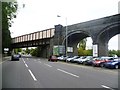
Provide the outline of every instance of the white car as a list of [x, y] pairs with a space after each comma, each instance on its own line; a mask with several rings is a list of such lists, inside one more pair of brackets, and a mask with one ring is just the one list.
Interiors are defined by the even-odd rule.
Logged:
[[78, 62], [82, 59], [86, 58], [86, 56], [82, 56], [73, 60], [75, 61], [73, 62]]
[[80, 56], [74, 56], [66, 59], [69, 63], [72, 59], [73, 60], [79, 57]]
[[78, 60], [78, 63], [83, 64], [83, 62], [84, 62], [93, 58], [92, 56], [86, 56], [86, 57]]
[[65, 57], [64, 56], [60, 56], [59, 58], [58, 56], [58, 60], [63, 61]]

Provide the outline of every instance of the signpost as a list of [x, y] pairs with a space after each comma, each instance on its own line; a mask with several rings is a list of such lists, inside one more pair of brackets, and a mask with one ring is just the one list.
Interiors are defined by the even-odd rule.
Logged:
[[96, 44], [94, 45], [93, 46], [93, 57], [98, 57], [98, 45]]
[[53, 55], [58, 55], [59, 57], [60, 54], [64, 54], [65, 52], [65, 46], [61, 45], [55, 45], [57, 46], [53, 46]]
[[67, 52], [73, 52], [73, 47], [67, 47]]

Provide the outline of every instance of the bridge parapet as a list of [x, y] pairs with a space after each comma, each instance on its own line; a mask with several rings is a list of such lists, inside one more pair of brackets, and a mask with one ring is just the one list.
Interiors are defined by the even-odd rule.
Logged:
[[55, 35], [54, 34], [55, 29], [53, 28], [49, 28], [51, 29], [48, 29], [41, 31], [36, 32], [24, 35], [19, 36], [12, 39], [12, 43], [15, 44], [13, 43], [18, 43], [30, 41], [38, 40], [51, 38]]

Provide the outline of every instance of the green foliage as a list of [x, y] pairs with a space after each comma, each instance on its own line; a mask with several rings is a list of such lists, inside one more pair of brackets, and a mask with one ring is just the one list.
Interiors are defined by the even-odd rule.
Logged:
[[92, 56], [92, 49], [88, 49], [90, 50], [84, 50], [85, 57], [86, 56]]
[[11, 37], [9, 29], [10, 26], [11, 28], [12, 20], [12, 19], [16, 17], [15, 13], [17, 10], [18, 5], [17, 2], [2, 2], [2, 48], [3, 46], [2, 50], [3, 48], [2, 52], [4, 53], [4, 48], [9, 48], [10, 50], [11, 46]]
[[26, 48], [25, 52], [26, 54], [30, 54], [30, 49]]
[[86, 50], [81, 49], [83, 48], [79, 48], [78, 51], [78, 55], [81, 56], [92, 56], [92, 49]]
[[21, 48], [16, 48], [18, 49], [14, 49], [14, 53], [19, 54], [17, 53], [22, 52], [22, 49]]
[[40, 57], [41, 49], [42, 48], [38, 47], [34, 49], [33, 48], [30, 50], [30, 54], [33, 56]]
[[120, 57], [120, 50], [109, 50], [109, 56], [111, 56], [116, 55]]
[[92, 55], [92, 49], [86, 50], [86, 45], [87, 39], [86, 38], [84, 39], [79, 42], [78, 51], [78, 55], [81, 56], [87, 56], [90, 55], [88, 56]]
[[78, 55], [80, 56], [84, 56], [84, 52], [83, 48], [78, 48]]
[[84, 51], [86, 49], [86, 45], [87, 39], [86, 38], [82, 40], [79, 42], [79, 47], [77, 48], [82, 48]]
[[36, 56], [37, 54], [37, 48], [33, 49], [33, 47], [30, 51], [30, 53], [32, 56]]

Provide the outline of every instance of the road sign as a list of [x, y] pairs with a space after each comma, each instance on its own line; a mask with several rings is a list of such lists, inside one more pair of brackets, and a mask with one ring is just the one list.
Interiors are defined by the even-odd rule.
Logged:
[[57, 46], [53, 46], [53, 55], [55, 55], [64, 54], [65, 52], [65, 46], [61, 45], [55, 45]]
[[93, 57], [98, 57], [98, 45], [96, 44], [97, 45], [93, 45]]

